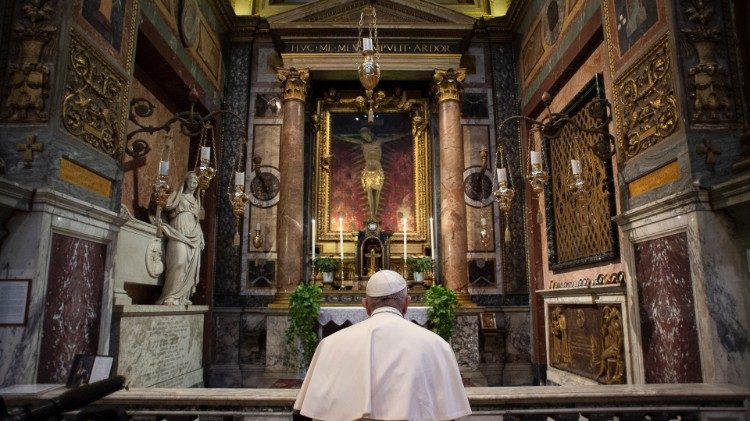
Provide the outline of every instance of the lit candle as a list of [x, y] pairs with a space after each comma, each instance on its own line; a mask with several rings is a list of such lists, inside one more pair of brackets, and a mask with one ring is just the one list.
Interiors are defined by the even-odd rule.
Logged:
[[433, 224], [432, 216], [431, 218], [430, 216], [430, 249], [432, 253], [432, 258], [435, 259], [435, 226], [431, 224]]
[[497, 174], [498, 182], [501, 183], [507, 183], [507, 170], [504, 168], [498, 168], [497, 170]]
[[202, 161], [209, 161], [210, 159], [210, 150], [211, 148], [207, 146], [202, 146], [201, 148], [201, 152], [200, 156]]
[[240, 186], [244, 188], [245, 180], [245, 173], [243, 172], [235, 172], [235, 184], [236, 186]]
[[369, 50], [373, 50], [373, 46], [372, 39], [368, 37], [366, 37], [362, 39], [363, 43], [363, 51]]
[[261, 227], [260, 223], [256, 223], [256, 231], [260, 231]]
[[169, 161], [160, 161], [159, 170], [159, 174], [164, 176], [168, 175], [169, 165]]
[[407, 218], [403, 216], [402, 220], [404, 237], [403, 238], [403, 252], [404, 264], [405, 264], [407, 257]]
[[530, 157], [531, 165], [537, 165], [541, 164], [541, 156], [540, 152], [531, 150], [533, 151], [530, 152]]
[[579, 160], [576, 160], [574, 159], [570, 161], [571, 163], [572, 174], [577, 175], [581, 174], [581, 165]]
[[339, 216], [339, 222], [340, 252], [340, 257], [342, 264], [342, 269], [343, 267], [344, 256], [343, 239], [343, 216]]
[[316, 232], [316, 220], [312, 218], [311, 223], [311, 239], [312, 237], [311, 244], [311, 252], [312, 260], [314, 263], [315, 257], [315, 252]]

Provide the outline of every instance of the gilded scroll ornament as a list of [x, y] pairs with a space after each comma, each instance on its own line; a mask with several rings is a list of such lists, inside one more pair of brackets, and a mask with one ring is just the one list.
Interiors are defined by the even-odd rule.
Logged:
[[717, 25], [710, 25], [715, 12], [714, 8], [709, 6], [708, 1], [702, 0], [691, 0], [684, 11], [688, 20], [694, 26], [680, 30], [686, 37], [691, 54], [697, 57], [697, 62], [689, 68], [688, 73], [692, 80], [688, 80], [691, 101], [692, 119], [696, 122], [712, 122], [728, 120], [732, 118], [732, 114], [728, 89], [730, 85], [727, 68], [718, 63], [716, 57], [721, 41], [721, 28]]
[[126, 109], [127, 93], [127, 82], [94, 48], [87, 45], [77, 33], [73, 32], [71, 38], [69, 73], [62, 110], [63, 124], [67, 131], [114, 158], [119, 158], [122, 147], [121, 141], [124, 131], [124, 113]]
[[439, 103], [445, 101], [452, 100], [459, 101], [461, 85], [465, 78], [465, 69], [460, 69], [456, 70], [452, 69], [445, 70], [437, 69], [433, 75], [433, 91], [436, 95]]
[[35, 0], [26, 2], [21, 8], [21, 15], [13, 29], [14, 39], [17, 43], [18, 57], [9, 65], [9, 74], [7, 82], [7, 92], [4, 103], [3, 118], [9, 121], [39, 122], [47, 120], [48, 116], [46, 103], [49, 93], [49, 83], [51, 68], [42, 62], [48, 60], [53, 47], [50, 43], [58, 28], [50, 21], [56, 6], [54, 1]]
[[309, 76], [309, 69], [297, 69], [292, 67], [288, 69], [280, 68], [276, 68], [276, 74], [279, 80], [282, 82], [283, 96], [283, 101], [294, 100], [305, 102], [306, 98]]
[[668, 41], [670, 35], [666, 34], [652, 50], [646, 54], [614, 84], [616, 114], [621, 160], [626, 161], [654, 145], [674, 132], [678, 128], [679, 115], [672, 77], [671, 53]]

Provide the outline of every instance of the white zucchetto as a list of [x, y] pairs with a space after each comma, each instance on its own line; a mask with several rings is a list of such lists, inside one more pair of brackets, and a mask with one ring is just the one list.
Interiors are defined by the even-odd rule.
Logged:
[[402, 276], [396, 272], [391, 270], [381, 270], [372, 275], [369, 280], [366, 287], [366, 296], [371, 297], [381, 297], [391, 295], [404, 290], [407, 286], [406, 282]]

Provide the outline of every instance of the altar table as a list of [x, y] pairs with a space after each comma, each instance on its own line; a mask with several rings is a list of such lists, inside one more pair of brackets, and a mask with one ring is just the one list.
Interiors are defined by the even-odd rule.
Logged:
[[[366, 319], [367, 315], [363, 306], [354, 306], [350, 307], [321, 307], [318, 320], [322, 327], [331, 321], [339, 327], [348, 321], [355, 324]], [[417, 323], [421, 326], [425, 326], [428, 320], [427, 313], [427, 307], [409, 307], [405, 316], [407, 320]]]

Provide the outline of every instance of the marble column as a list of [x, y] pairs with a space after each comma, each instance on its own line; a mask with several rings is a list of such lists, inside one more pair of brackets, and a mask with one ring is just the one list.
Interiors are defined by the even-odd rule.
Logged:
[[433, 88], [437, 97], [439, 113], [440, 183], [441, 200], [440, 219], [441, 228], [440, 253], [445, 286], [461, 295], [468, 295], [467, 233], [466, 228], [466, 209], [464, 201], [463, 171], [464, 167], [463, 143], [459, 94], [460, 85], [465, 77], [465, 70], [436, 70], [433, 76]]
[[283, 92], [283, 119], [281, 132], [279, 169], [280, 173], [279, 198], [277, 216], [277, 239], [276, 243], [277, 255], [276, 281], [277, 285], [277, 302], [295, 289], [303, 277], [303, 188], [304, 184], [303, 157], [304, 122], [304, 109], [309, 73], [308, 69], [290, 69], [277, 69], [277, 75], [282, 82]]

